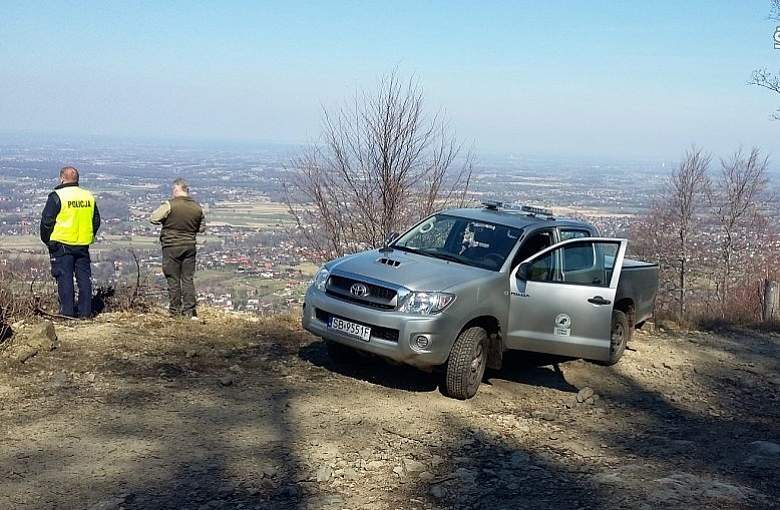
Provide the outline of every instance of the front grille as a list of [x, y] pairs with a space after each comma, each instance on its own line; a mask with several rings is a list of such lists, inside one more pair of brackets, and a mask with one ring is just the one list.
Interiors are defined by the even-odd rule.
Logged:
[[335, 292], [329, 289], [325, 292], [332, 297], [349, 302], [361, 305], [379, 309], [384, 310], [390, 310], [395, 308], [395, 306], [391, 304], [386, 304], [369, 301], [344, 294]]
[[363, 283], [369, 290], [369, 295], [371, 296], [389, 301], [395, 297], [396, 291], [392, 289], [376, 285], [337, 275], [332, 275], [330, 278], [330, 286], [346, 292], [349, 292], [352, 285], [356, 283]]
[[[326, 286], [326, 292], [331, 295], [351, 302], [375, 308], [386, 309], [394, 309], [397, 304], [396, 300], [397, 292], [395, 289], [339, 275], [331, 275]], [[355, 296], [351, 291], [354, 284], [359, 284], [365, 286], [368, 292], [367, 296]]]
[[317, 319], [327, 324], [332, 316], [334, 317], [366, 326], [371, 328], [371, 338], [375, 338], [397, 343], [399, 336], [399, 331], [395, 329], [378, 326], [358, 321], [346, 317], [335, 315], [315, 307], [315, 315]]

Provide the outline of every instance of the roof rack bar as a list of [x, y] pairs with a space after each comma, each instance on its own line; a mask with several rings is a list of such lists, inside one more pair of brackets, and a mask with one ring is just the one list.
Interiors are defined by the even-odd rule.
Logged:
[[524, 205], [521, 210], [531, 215], [536, 216], [545, 216], [553, 218], [553, 212], [551, 209], [540, 207]]
[[545, 217], [549, 219], [554, 219], [554, 215], [552, 209], [534, 206], [507, 203], [496, 200], [483, 200], [482, 204], [486, 209], [496, 211], [500, 209], [508, 212], [521, 213], [529, 216], [538, 217]]
[[500, 208], [504, 208], [504, 204], [502, 201], [492, 200], [485, 200], [481, 202], [484, 207], [490, 210], [496, 210]]

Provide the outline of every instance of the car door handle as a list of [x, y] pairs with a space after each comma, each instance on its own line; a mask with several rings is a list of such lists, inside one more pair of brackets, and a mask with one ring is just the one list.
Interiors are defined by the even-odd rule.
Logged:
[[611, 304], [611, 301], [604, 298], [600, 296], [596, 296], [589, 299], [588, 298], [588, 302], [597, 305], [607, 305]]

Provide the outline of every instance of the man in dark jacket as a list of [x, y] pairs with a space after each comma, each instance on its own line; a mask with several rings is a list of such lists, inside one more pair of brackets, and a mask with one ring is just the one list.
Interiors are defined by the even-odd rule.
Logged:
[[[66, 316], [87, 318], [92, 316], [92, 297], [91, 264], [89, 247], [93, 242], [101, 223], [99, 211], [93, 193], [79, 186], [79, 171], [73, 167], [63, 167], [60, 172], [60, 183], [49, 195], [41, 217], [40, 230], [40, 238], [48, 247], [50, 258], [52, 276], [57, 280], [60, 314]], [[74, 274], [78, 288], [78, 303], [77, 308], [75, 302]]]
[[196, 264], [196, 235], [205, 228], [204, 214], [201, 206], [189, 196], [189, 185], [182, 179], [176, 179], [173, 184], [172, 197], [153, 212], [150, 219], [151, 223], [162, 225], [160, 236], [162, 248], [162, 267], [169, 289], [170, 305], [169, 309], [172, 315], [197, 319], [196, 306], [196, 293], [194, 285], [194, 275]]

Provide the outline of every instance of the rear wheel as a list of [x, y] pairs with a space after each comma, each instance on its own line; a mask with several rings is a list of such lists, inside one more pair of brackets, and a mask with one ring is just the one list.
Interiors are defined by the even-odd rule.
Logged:
[[487, 333], [482, 327], [471, 327], [461, 332], [455, 342], [447, 362], [445, 386], [446, 394], [450, 397], [463, 400], [472, 398], [476, 393], [484, 375], [488, 356]]
[[609, 359], [602, 363], [608, 365], [614, 365], [620, 360], [625, 350], [628, 341], [631, 335], [631, 330], [628, 317], [624, 312], [615, 309], [612, 314]]

